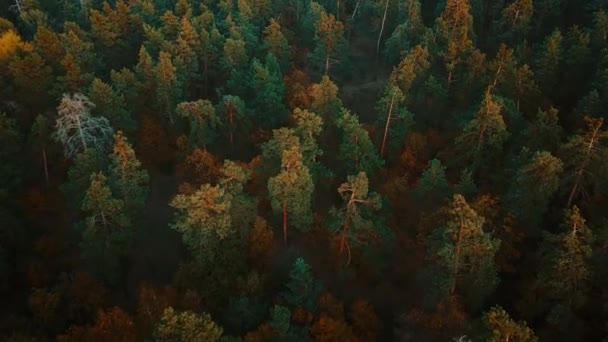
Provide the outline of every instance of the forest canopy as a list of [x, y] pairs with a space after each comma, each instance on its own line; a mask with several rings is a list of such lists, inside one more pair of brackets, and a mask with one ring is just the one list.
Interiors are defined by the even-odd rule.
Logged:
[[0, 0], [0, 279], [0, 341], [225, 341], [600, 341], [608, 339], [608, 94], [608, 1], [600, 0], [79, 0]]

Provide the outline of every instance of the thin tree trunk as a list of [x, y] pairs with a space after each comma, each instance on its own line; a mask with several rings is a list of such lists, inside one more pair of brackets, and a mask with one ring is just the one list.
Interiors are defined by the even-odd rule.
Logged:
[[381, 159], [384, 155], [384, 152], [388, 133], [389, 129], [390, 122], [392, 114], [393, 107], [394, 101], [394, 93], [393, 93], [389, 107], [385, 128], [384, 135], [382, 143], [380, 153], [380, 155]]
[[568, 209], [569, 208], [576, 194], [586, 168], [589, 161], [592, 150], [595, 144], [595, 141], [597, 137], [598, 132], [602, 125], [600, 124], [595, 127], [591, 137], [591, 139], [588, 145], [585, 157], [577, 174], [576, 180], [570, 193], [567, 205]]
[[283, 207], [283, 231], [284, 243], [286, 246], [287, 242], [287, 215], [286, 204], [284, 204]]
[[391, 0], [387, 0], [385, 5], [385, 9], [382, 21], [381, 27], [378, 38], [377, 45], [376, 55], [380, 54], [379, 53], [381, 39], [383, 32], [387, 15], [389, 2]]
[[450, 86], [452, 82], [452, 71], [449, 71], [448, 75], [447, 90], [451, 89], [450, 88]]
[[462, 233], [464, 229], [464, 224], [462, 216], [460, 218], [460, 222], [456, 244], [456, 248], [455, 253], [452, 274], [452, 282], [450, 288], [449, 294], [452, 295], [455, 293], [457, 282], [458, 272], [460, 260]]
[[356, 4], [355, 8], [351, 17], [351, 20], [354, 20], [354, 18], [358, 10], [361, 0], [358, 0]]
[[45, 179], [47, 187], [49, 186], [49, 177], [47, 160], [46, 151], [44, 146], [43, 145], [42, 150], [43, 163], [44, 167]]
[[346, 219], [343, 226], [343, 230], [340, 241], [340, 248], [339, 253], [340, 251], [340, 257], [343, 253], [345, 244], [346, 236], [346, 235], [348, 231], [348, 225]]
[[233, 132], [232, 127], [233, 129], [234, 111], [234, 106], [231, 104], [229, 104], [228, 109], [229, 118], [230, 126], [230, 143], [232, 147], [233, 145]]
[[329, 67], [329, 53], [326, 54], [325, 69], [325, 75], [329, 74], [328, 73]]
[[102, 211], [101, 213], [102, 222], [105, 229], [106, 226], [107, 228], [107, 221], [104, 213]]
[[84, 133], [82, 129], [82, 125], [79, 117], [76, 117], [77, 124], [78, 126], [79, 136], [85, 151], [88, 147], [86, 141], [86, 140], [84, 136]]

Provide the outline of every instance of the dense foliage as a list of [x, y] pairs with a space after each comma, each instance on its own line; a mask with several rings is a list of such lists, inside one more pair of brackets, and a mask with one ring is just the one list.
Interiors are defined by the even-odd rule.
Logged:
[[74, 1], [0, 0], [0, 316], [1, 341], [449, 341], [600, 341], [608, 338], [608, 119], [608, 2], [603, 0], [174, 0], [88, 0]]

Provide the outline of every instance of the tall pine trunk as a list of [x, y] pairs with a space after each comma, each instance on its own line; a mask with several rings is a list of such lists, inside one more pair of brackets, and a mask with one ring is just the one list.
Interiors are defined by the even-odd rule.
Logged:
[[287, 214], [286, 203], [284, 203], [283, 206], [283, 237], [284, 243], [286, 246], [287, 242]]
[[384, 152], [388, 133], [389, 129], [390, 122], [392, 114], [394, 101], [394, 92], [391, 98], [391, 99], [388, 111], [387, 117], [383, 139], [380, 152], [380, 155], [381, 159], [384, 155]]
[[45, 179], [47, 187], [49, 186], [49, 178], [48, 165], [47, 161], [46, 150], [44, 146], [42, 148], [43, 165], [44, 167]]
[[577, 173], [576, 179], [574, 184], [569, 195], [567, 206], [569, 209], [574, 198], [577, 193], [588, 163], [590, 159], [592, 151], [596, 142], [597, 136], [599, 130], [602, 126], [601, 122], [600, 124], [593, 128], [594, 129], [586, 151], [585, 158], [582, 163]]
[[378, 38], [377, 42], [377, 46], [376, 55], [380, 54], [379, 53], [380, 45], [381, 40], [385, 25], [385, 23], [387, 15], [389, 3], [390, 0], [387, 0], [385, 6], [384, 14], [383, 17], [381, 27]]

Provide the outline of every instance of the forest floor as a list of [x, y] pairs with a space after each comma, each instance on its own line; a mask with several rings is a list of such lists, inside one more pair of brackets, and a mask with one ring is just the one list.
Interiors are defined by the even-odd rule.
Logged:
[[163, 284], [170, 283], [177, 268], [184, 255], [184, 250], [179, 233], [170, 228], [169, 224], [173, 218], [173, 209], [168, 205], [177, 191], [177, 177], [173, 174], [155, 170], [150, 170], [150, 191], [145, 211], [145, 215], [134, 239], [132, 251], [132, 260], [131, 269], [129, 273], [128, 286], [129, 291], [137, 291], [141, 282], [149, 282], [155, 284]]
[[353, 70], [350, 76], [343, 84], [338, 84], [340, 91], [340, 96], [346, 108], [358, 115], [363, 123], [373, 123], [377, 117], [375, 107], [377, 102], [381, 95], [391, 71], [391, 67], [386, 65], [383, 61], [378, 61], [376, 55], [376, 41], [360, 29], [353, 29], [350, 39], [351, 62], [353, 66]]

